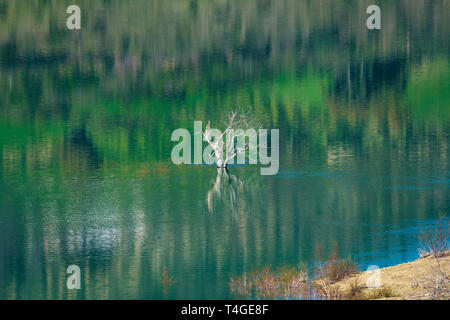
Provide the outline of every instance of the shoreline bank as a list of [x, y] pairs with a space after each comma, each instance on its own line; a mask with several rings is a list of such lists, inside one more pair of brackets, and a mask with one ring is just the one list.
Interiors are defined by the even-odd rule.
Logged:
[[367, 271], [355, 273], [341, 280], [328, 284], [324, 283], [325, 280], [320, 279], [316, 280], [316, 284], [322, 287], [324, 290], [344, 299], [373, 300], [381, 299], [398, 300], [439, 299], [450, 299], [450, 251], [448, 251], [437, 258], [430, 255], [413, 261], [378, 269], [377, 271]]

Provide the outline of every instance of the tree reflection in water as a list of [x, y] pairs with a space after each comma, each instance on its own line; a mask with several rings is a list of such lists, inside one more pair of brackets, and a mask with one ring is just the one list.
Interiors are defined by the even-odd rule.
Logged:
[[213, 185], [207, 194], [207, 199], [208, 210], [210, 213], [214, 213], [218, 207], [229, 209], [232, 212], [233, 216], [244, 213], [245, 214], [250, 212], [252, 206], [253, 192], [255, 191], [250, 179], [243, 180], [238, 178], [235, 174], [230, 173], [229, 168], [217, 168], [217, 174], [216, 179], [212, 181]]

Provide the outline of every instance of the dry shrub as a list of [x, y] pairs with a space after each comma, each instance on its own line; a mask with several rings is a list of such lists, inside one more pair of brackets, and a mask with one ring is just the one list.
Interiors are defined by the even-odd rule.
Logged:
[[423, 287], [427, 293], [427, 298], [434, 300], [450, 300], [450, 275], [446, 271], [442, 269], [439, 263], [439, 257], [435, 257], [437, 264], [436, 266], [430, 266], [430, 274], [425, 277], [422, 281]]
[[230, 283], [231, 292], [244, 296], [254, 296], [264, 298], [281, 298], [298, 297], [308, 299], [313, 293], [312, 287], [309, 282], [306, 268], [300, 267], [302, 268], [284, 267], [279, 269], [275, 272], [270, 266], [248, 273], [250, 274], [244, 273], [241, 277], [231, 278]]
[[441, 258], [447, 256], [450, 252], [449, 237], [450, 239], [450, 230], [448, 220], [443, 213], [440, 213], [439, 222], [436, 227], [431, 228], [422, 238], [422, 248], [418, 248], [420, 257], [423, 258], [431, 256], [436, 264], [434, 265], [430, 265], [430, 271], [428, 275], [413, 284], [413, 289], [418, 287], [420, 284], [425, 290], [426, 294], [425, 298], [436, 300], [446, 300], [450, 299], [450, 274], [440, 266]]
[[[351, 257], [344, 259], [338, 259], [338, 247], [339, 246], [335, 245], [334, 249], [326, 261], [319, 263], [316, 269], [317, 274], [319, 278], [325, 278], [333, 282], [341, 280], [355, 273], [358, 269], [357, 265], [354, 262]], [[318, 250], [320, 261], [323, 261], [322, 256], [322, 251], [319, 245]]]
[[[275, 273], [270, 266], [249, 273], [245, 273], [238, 277], [232, 277], [230, 280], [230, 288], [231, 292], [242, 296], [264, 298], [285, 298], [318, 299], [337, 300], [345, 297], [337, 287], [331, 286], [331, 284], [357, 272], [357, 267], [351, 258], [345, 259], [338, 259], [337, 247], [336, 245], [329, 258], [324, 262], [319, 263], [316, 269], [315, 281], [308, 279], [308, 270], [305, 266], [298, 268], [287, 267], [279, 268]], [[319, 251], [320, 258], [322, 258], [320, 246]]]
[[358, 300], [362, 299], [363, 298], [363, 294], [362, 289], [363, 291], [363, 286], [360, 285], [357, 278], [355, 278], [349, 285], [349, 289], [346, 296], [347, 299]]
[[321, 299], [330, 300], [339, 300], [343, 299], [343, 295], [339, 287], [330, 285], [330, 283], [325, 281], [319, 281], [317, 282], [316, 283], [316, 288], [319, 294]]
[[373, 289], [369, 290], [365, 296], [365, 299], [372, 300], [374, 300], [384, 298], [389, 298], [393, 296], [392, 290], [390, 288], [386, 287], [382, 287], [378, 289]]
[[450, 229], [448, 221], [445, 216], [445, 214], [441, 213], [439, 218], [439, 222], [436, 227], [432, 227], [426, 234], [421, 237], [422, 247], [418, 249], [420, 258], [424, 258], [428, 256], [432, 256], [436, 258], [442, 257], [444, 255], [450, 250], [450, 245], [449, 241], [450, 237]]

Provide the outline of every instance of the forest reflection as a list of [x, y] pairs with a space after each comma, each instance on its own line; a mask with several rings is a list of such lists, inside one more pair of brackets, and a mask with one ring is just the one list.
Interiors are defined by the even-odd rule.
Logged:
[[[372, 1], [303, 1], [299, 0], [223, 1], [147, 1], [141, 0], [77, 1], [84, 13], [81, 32], [66, 33], [65, 1], [0, 1], [0, 298], [185, 298], [229, 298], [229, 277], [268, 265], [277, 266], [315, 263], [315, 247], [320, 244], [325, 251], [338, 241], [341, 255], [355, 255], [359, 262], [384, 265], [402, 262], [416, 255], [416, 235], [442, 211], [449, 211], [450, 75], [448, 64], [448, 0], [378, 1], [382, 9], [382, 30], [370, 33], [365, 26], [366, 8]], [[218, 122], [228, 110], [251, 105], [256, 120], [266, 128], [280, 128], [280, 172], [274, 177], [262, 177], [254, 166], [232, 167], [228, 170], [190, 166], [175, 166], [170, 160], [172, 130], [192, 127], [193, 120]], [[82, 271], [82, 288], [78, 293], [65, 290], [66, 266], [77, 263]], [[163, 271], [178, 282], [164, 290]]]

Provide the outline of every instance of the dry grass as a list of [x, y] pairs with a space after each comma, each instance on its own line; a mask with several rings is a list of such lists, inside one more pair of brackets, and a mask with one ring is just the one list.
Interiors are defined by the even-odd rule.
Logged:
[[363, 285], [363, 282], [359, 279], [357, 275], [353, 275], [353, 276], [344, 280], [345, 285], [341, 285], [341, 282], [332, 283], [330, 282], [319, 282], [316, 285], [323, 299], [330, 300], [373, 300], [384, 299], [389, 298], [393, 296], [392, 291], [389, 287], [383, 286], [377, 289], [370, 289]]
[[344, 296], [348, 299], [355, 300], [361, 300], [363, 296], [363, 286], [360, 285], [357, 278], [356, 278], [350, 283], [346, 296]]
[[297, 297], [307, 299], [311, 297], [314, 293], [313, 288], [308, 279], [307, 269], [303, 267], [295, 268], [283, 267], [274, 272], [269, 265], [261, 270], [257, 270], [250, 273], [244, 273], [241, 277], [231, 278], [230, 283], [230, 288], [231, 292], [236, 293], [242, 296], [255, 296], [259, 298], [282, 298]]
[[331, 254], [327, 261], [319, 265], [318, 269], [319, 279], [314, 281], [318, 290], [325, 299], [422, 299], [445, 300], [450, 299], [450, 257], [449, 244], [450, 234], [448, 222], [442, 214], [439, 223], [436, 227], [430, 229], [422, 239], [421, 258], [415, 261], [386, 268], [380, 269], [380, 279], [383, 285], [379, 288], [369, 288], [364, 285], [371, 276], [371, 272], [356, 273], [356, 266], [350, 259], [342, 260], [337, 260], [337, 249]]
[[316, 281], [316, 288], [319, 293], [320, 297], [325, 300], [339, 300], [343, 299], [344, 296], [339, 287], [335, 286], [324, 285], [324, 283], [322, 283], [318, 284]]
[[440, 267], [436, 267], [431, 270], [430, 274], [422, 279], [422, 285], [426, 292], [426, 296], [427, 296], [432, 300], [450, 300], [450, 279], [448, 271], [443, 271]]
[[242, 296], [262, 298], [286, 298], [335, 300], [352, 299], [372, 300], [377, 299], [450, 299], [450, 291], [448, 275], [450, 271], [450, 255], [444, 254], [440, 256], [438, 265], [437, 259], [431, 256], [395, 266], [380, 269], [381, 288], [369, 288], [365, 285], [368, 279], [373, 276], [373, 272], [364, 272], [352, 274], [338, 281], [332, 281], [327, 278], [310, 279], [305, 268], [298, 269], [294, 268], [284, 268], [274, 271], [269, 267], [231, 279], [230, 284], [231, 291]]
[[448, 248], [449, 230], [447, 221], [441, 220], [440, 224], [428, 233], [424, 241], [423, 250], [428, 252], [418, 260], [380, 269], [381, 288], [370, 288], [364, 285], [373, 275], [373, 271], [358, 272], [358, 268], [351, 258], [339, 259], [336, 246], [328, 258], [324, 262], [320, 246], [318, 251], [321, 262], [315, 267], [315, 275], [313, 279], [308, 279], [308, 270], [304, 267], [299, 269], [293, 268], [281, 268], [275, 272], [269, 267], [231, 279], [230, 284], [231, 291], [243, 296], [262, 298], [283, 298], [318, 299], [336, 300], [347, 299], [369, 300], [386, 299], [450, 299], [450, 252]]
[[364, 297], [368, 300], [372, 300], [385, 299], [393, 297], [393, 295], [392, 290], [388, 287], [382, 287], [378, 289], [373, 289], [367, 292]]
[[[231, 292], [242, 296], [264, 298], [289, 298], [312, 299], [326, 299], [333, 300], [342, 299], [344, 296], [341, 291], [336, 288], [328, 286], [329, 284], [340, 280], [352, 274], [357, 270], [357, 266], [350, 258], [346, 259], [338, 259], [337, 246], [335, 246], [334, 250], [326, 260], [317, 265], [315, 278], [319, 279], [312, 281], [308, 276], [308, 270], [306, 267], [294, 268], [281, 268], [274, 272], [270, 266], [238, 277], [231, 278], [230, 283], [230, 288]], [[319, 256], [322, 257], [321, 250], [319, 247]]]
[[435, 262], [434, 264], [430, 264], [428, 273], [412, 283], [413, 290], [422, 287], [425, 291], [425, 295], [434, 300], [446, 300], [450, 299], [450, 273], [448, 269], [443, 266], [442, 259], [448, 256], [450, 247], [449, 243], [450, 235], [450, 230], [448, 221], [443, 213], [440, 213], [440, 220], [436, 227], [431, 228], [422, 238], [422, 248], [419, 248], [419, 255], [421, 259], [429, 257], [433, 258]]
[[406, 299], [411, 300], [424, 299], [433, 300], [450, 299], [450, 284], [448, 275], [450, 274], [450, 254], [444, 253], [437, 259], [432, 256], [418, 259], [414, 261], [380, 269], [381, 288], [369, 288], [365, 285], [368, 279], [373, 276], [373, 272], [369, 271], [358, 273], [350, 276], [344, 279], [333, 283], [320, 280], [318, 286], [322, 286], [321, 291], [328, 300], [333, 297], [327, 297], [327, 292], [340, 292], [340, 299]]
[[[354, 273], [359, 269], [356, 264], [350, 257], [345, 259], [338, 259], [338, 247], [336, 244], [328, 259], [323, 262], [319, 262], [316, 268], [316, 273], [318, 278], [325, 279], [329, 280], [331, 282], [335, 282], [343, 279]], [[319, 245], [318, 249], [318, 253], [321, 261], [323, 261], [321, 248]]]

